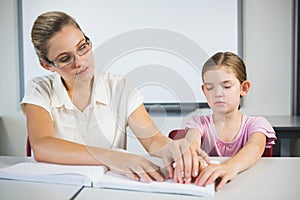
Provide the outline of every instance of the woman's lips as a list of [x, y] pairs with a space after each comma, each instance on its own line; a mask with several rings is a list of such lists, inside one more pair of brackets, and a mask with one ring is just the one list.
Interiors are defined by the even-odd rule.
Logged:
[[84, 73], [88, 70], [88, 67], [84, 67], [83, 69], [76, 73], [76, 75], [78, 75]]

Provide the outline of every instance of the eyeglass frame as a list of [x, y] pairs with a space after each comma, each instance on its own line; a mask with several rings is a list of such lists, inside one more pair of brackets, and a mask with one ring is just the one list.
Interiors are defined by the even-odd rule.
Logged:
[[81, 45], [80, 46], [80, 47], [84, 45], [85, 44], [89, 44], [90, 48], [90, 49], [83, 54], [78, 54], [79, 49], [75, 49], [77, 50], [73, 52], [67, 52], [71, 57], [71, 62], [68, 63], [61, 67], [58, 67], [57, 63], [62, 62], [58, 60], [56, 61], [52, 61], [47, 58], [44, 60], [55, 67], [59, 69], [62, 69], [71, 64], [74, 63], [75, 59], [75, 53], [80, 56], [83, 56], [87, 54], [92, 48], [92, 43], [88, 37], [87, 36], [83, 36], [85, 37], [85, 43]]

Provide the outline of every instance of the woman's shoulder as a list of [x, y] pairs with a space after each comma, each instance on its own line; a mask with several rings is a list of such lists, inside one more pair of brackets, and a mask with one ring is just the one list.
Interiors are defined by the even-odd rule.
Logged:
[[115, 74], [109, 73], [95, 72], [95, 82], [98, 88], [99, 87], [104, 87], [110, 90], [120, 89], [131, 88], [135, 88], [134, 84], [129, 79], [128, 80], [126, 76], [122, 75]]
[[52, 74], [48, 75], [38, 76], [30, 79], [28, 83], [42, 84], [43, 83], [49, 83], [53, 82], [53, 81], [57, 75], [58, 74]]
[[95, 79], [100, 82], [114, 82], [127, 81], [127, 80], [126, 76], [123, 75], [115, 74], [107, 72], [103, 72], [95, 71]]
[[36, 86], [43, 88], [47, 88], [52, 87], [53, 84], [58, 75], [56, 74], [50, 74], [52, 75], [47, 75], [35, 77], [29, 80], [27, 84], [27, 87], [38, 87]]

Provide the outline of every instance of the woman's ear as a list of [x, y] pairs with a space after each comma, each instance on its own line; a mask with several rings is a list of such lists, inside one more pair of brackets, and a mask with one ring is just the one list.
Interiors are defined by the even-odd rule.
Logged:
[[55, 71], [51, 65], [52, 64], [47, 63], [43, 61], [40, 61], [40, 65], [45, 69], [52, 72], [56, 72]]
[[203, 94], [205, 92], [205, 88], [203, 87], [205, 87], [203, 83], [201, 86], [201, 87]]
[[241, 85], [240, 97], [241, 96], [245, 96], [248, 92], [250, 88], [250, 84], [251, 85], [249, 81], [245, 80], [247, 81], [244, 81]]

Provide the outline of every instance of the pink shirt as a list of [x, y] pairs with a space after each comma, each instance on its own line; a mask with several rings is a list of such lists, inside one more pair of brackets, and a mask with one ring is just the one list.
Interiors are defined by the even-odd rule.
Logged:
[[267, 148], [275, 144], [276, 137], [274, 129], [271, 125], [265, 118], [261, 117], [251, 117], [243, 114], [242, 124], [239, 132], [236, 137], [232, 141], [228, 142], [222, 141], [217, 135], [211, 114], [210, 116], [195, 116], [187, 123], [186, 128], [193, 128], [197, 129], [202, 133], [201, 142], [201, 148], [205, 151], [211, 156], [226, 156], [230, 157], [236, 154], [247, 142], [250, 137], [253, 133], [258, 132], [263, 133], [267, 137], [267, 141], [266, 146]]

